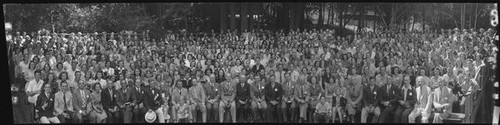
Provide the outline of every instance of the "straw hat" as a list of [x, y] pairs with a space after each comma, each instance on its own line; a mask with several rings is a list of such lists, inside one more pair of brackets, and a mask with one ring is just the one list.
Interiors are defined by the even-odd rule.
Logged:
[[151, 123], [153, 123], [156, 119], [157, 115], [156, 117], [156, 113], [151, 111], [152, 112], [148, 112], [145, 114], [145, 118], [146, 122]]

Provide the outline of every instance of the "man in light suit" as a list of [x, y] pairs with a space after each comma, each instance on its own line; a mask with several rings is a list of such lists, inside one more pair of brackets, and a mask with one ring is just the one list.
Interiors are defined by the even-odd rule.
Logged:
[[415, 123], [415, 118], [421, 115], [422, 116], [421, 121], [423, 123], [428, 123], [428, 119], [430, 115], [430, 111], [432, 102], [431, 103], [432, 99], [430, 98], [431, 90], [424, 82], [425, 82], [423, 77], [419, 76], [418, 78], [417, 76], [416, 85], [417, 87], [415, 88], [416, 92], [417, 101], [416, 102], [415, 107], [412, 111], [408, 117], [408, 122], [411, 123]]
[[87, 111], [87, 107], [89, 96], [90, 98], [90, 93], [86, 88], [87, 84], [82, 82], [78, 82], [78, 88], [73, 90], [73, 106], [76, 112], [76, 116], [78, 120], [77, 123], [83, 123], [83, 121], [84, 117], [88, 115], [89, 111]]
[[238, 84], [236, 83], [233, 84], [232, 78], [230, 74], [227, 74], [226, 77], [227, 80], [221, 83], [222, 93], [221, 100], [219, 104], [219, 121], [222, 123], [224, 120], [224, 113], [227, 111], [229, 111], [231, 115], [232, 123], [235, 123], [236, 121], [236, 105], [235, 100], [236, 92], [236, 88], [234, 84]]
[[210, 80], [204, 85], [205, 95], [207, 96], [206, 98], [206, 102], [208, 102], [204, 105], [206, 105], [207, 113], [207, 119], [209, 122], [214, 121], [216, 121], [219, 107], [219, 102], [221, 95], [221, 89], [220, 84], [216, 83], [215, 82], [215, 75], [211, 74], [210, 75]]
[[64, 82], [62, 82], [60, 87], [61, 87], [60, 91], [55, 94], [54, 110], [56, 111], [58, 118], [61, 122], [62, 123], [67, 123], [67, 121], [71, 121], [71, 123], [74, 123], [75, 121], [79, 121], [76, 116], [74, 110], [72, 102], [73, 102], [73, 96], [69, 89], [68, 83]]
[[207, 117], [206, 107], [205, 105], [206, 97], [204, 89], [202, 83], [199, 82], [198, 79], [194, 78], [192, 81], [194, 85], [189, 89], [190, 97], [191, 95], [191, 112], [193, 120], [193, 121], [197, 121], [197, 111], [201, 111], [202, 113], [202, 117], [203, 123], [206, 123]]
[[[132, 111], [133, 105], [132, 107], [133, 102], [132, 97], [132, 91], [125, 80], [122, 80], [121, 83], [121, 87], [117, 92], [117, 104], [119, 107], [120, 108], [123, 121], [123, 123], [131, 123], [132, 121]], [[132, 81], [129, 81], [129, 83], [132, 83]]]
[[456, 114], [452, 112], [452, 102], [456, 101], [458, 100], [456, 96], [452, 94], [451, 89], [446, 86], [447, 84], [444, 79], [441, 76], [438, 80], [440, 87], [435, 89], [433, 96], [433, 100], [434, 118], [433, 123], [442, 123], [443, 118], [456, 118], [461, 117]]

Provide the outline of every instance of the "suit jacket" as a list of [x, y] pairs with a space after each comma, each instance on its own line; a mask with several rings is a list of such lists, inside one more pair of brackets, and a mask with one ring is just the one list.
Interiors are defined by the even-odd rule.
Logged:
[[188, 96], [188, 90], [186, 88], [182, 88], [182, 86], [180, 89], [176, 87], [175, 87], [169, 92], [171, 92], [172, 100], [171, 100], [173, 104], [176, 104], [180, 102], [181, 97], [184, 97], [186, 100]]
[[294, 90], [293, 92], [294, 94], [295, 100], [298, 101], [300, 99], [302, 99], [307, 102], [309, 98], [309, 94], [310, 86], [308, 83], [304, 83], [301, 85], [297, 85]]
[[143, 87], [138, 87], [141, 89], [138, 91], [136, 86], [132, 87], [131, 86], [132, 93], [131, 91], [133, 103], [136, 105], [138, 105], [142, 103], [143, 103], [143, 101], [145, 97], [145, 93], [146, 89]]
[[415, 104], [416, 102], [416, 108], [420, 108], [425, 109], [426, 107], [430, 107], [429, 108], [431, 107], [426, 105], [430, 104], [432, 104], [428, 102], [429, 100], [429, 96], [431, 95], [431, 91], [430, 88], [424, 85], [423, 86], [417, 87], [415, 89], [416, 100]]
[[[432, 107], [435, 107], [436, 103], [442, 104], [449, 103], [449, 105], [444, 107], [443, 108], [439, 110], [436, 109], [433, 111], [438, 112], [447, 112], [451, 113], [452, 109], [452, 102], [457, 100], [455, 96], [454, 96], [449, 88], [445, 87], [446, 88], [436, 88], [433, 94], [433, 102], [434, 106]], [[442, 110], [445, 109], [446, 109], [446, 111]]]
[[76, 112], [77, 111], [82, 110], [86, 110], [86, 107], [89, 102], [90, 95], [90, 91], [89, 91], [85, 89], [82, 91], [84, 91], [84, 95], [83, 96], [80, 92], [80, 89], [76, 89], [74, 90], [73, 91], [73, 106]]
[[[115, 106], [119, 107], [119, 105], [117, 105], [117, 91], [113, 88], [108, 88], [101, 91], [102, 104], [105, 110], [108, 111], [110, 109], [114, 108]], [[108, 92], [111, 90], [112, 91], [112, 95]]]
[[[134, 99], [133, 101], [132, 95], [133, 97], [132, 90], [131, 88], [122, 88], [116, 91], [117, 93], [116, 103], [118, 106], [119, 107], [125, 106], [125, 102], [126, 103], [128, 102], [129, 104], [133, 103]], [[129, 110], [132, 108], [127, 106], [126, 109]], [[126, 91], [123, 89], [127, 89]]]
[[161, 91], [155, 88], [150, 88], [145, 91], [144, 106], [147, 109], [155, 110], [159, 108], [163, 103], [164, 105], [164, 101], [161, 95]]
[[254, 65], [251, 70], [252, 70], [253, 73], [256, 74], [261, 71], [264, 71], [265, 69], [265, 68], [262, 64], [258, 63]]
[[287, 100], [288, 102], [288, 99], [291, 100], [293, 101], [294, 99], [294, 95], [293, 97], [294, 93], [293, 94], [295, 87], [295, 86], [293, 82], [289, 81], [290, 82], [284, 82], [282, 88], [283, 86], [283, 97], [286, 98], [287, 98], [286, 102]]
[[[63, 112], [64, 110], [65, 105], [64, 102], [63, 93], [64, 92], [60, 91], [55, 94], [54, 110], [59, 114]], [[68, 92], [65, 92], [66, 98], [66, 104], [67, 110], [72, 111], [73, 111], [73, 106], [72, 101], [73, 103], [73, 98], [72, 98], [73, 96], [71, 92], [70, 91], [66, 91]]]
[[260, 81], [255, 81], [257, 82], [253, 82], [255, 83], [251, 85], [251, 97], [253, 100], [262, 99], [263, 102], [265, 98], [264, 94], [266, 92], [264, 91], [265, 89], [265, 83]]
[[191, 100], [192, 103], [201, 103], [205, 102], [206, 98], [206, 97], [203, 85], [195, 85], [188, 89], [189, 92], [189, 96]]
[[[265, 87], [265, 98], [266, 102], [274, 101], [281, 102], [283, 93], [283, 90], [281, 84], [277, 83], [273, 83], [275, 84], [273, 88], [272, 85], [272, 83], [268, 83]], [[273, 82], [275, 81], [270, 81]]]
[[379, 106], [380, 99], [381, 89], [376, 85], [375, 84], [373, 89], [370, 88], [370, 85], [367, 86], [365, 86], [363, 90], [362, 101], [363, 99], [363, 104], [365, 107], [369, 105], [372, 105], [376, 107]]
[[[406, 102], [408, 102], [410, 107], [413, 107], [415, 104], [417, 100], [417, 97], [416, 90], [412, 87], [409, 88], [405, 94], [403, 87], [404, 88], [403, 86], [402, 89], [401, 87], [398, 95], [399, 97], [398, 96], [398, 101], [401, 101], [399, 100]], [[404, 96], [406, 95], [406, 100], [404, 100]], [[401, 103], [397, 103], [399, 104], [402, 106], [404, 106], [400, 104]]]
[[251, 89], [250, 84], [247, 83], [247, 82], [243, 82], [244, 86], [242, 86], [242, 83], [237, 83], [236, 92], [236, 100], [238, 101], [242, 101], [246, 102], [250, 101], [251, 98], [250, 97]]
[[[211, 99], [219, 100], [221, 95], [221, 91], [220, 84], [218, 83], [206, 83], [203, 85], [204, 87], [206, 98], [206, 100], [213, 100]], [[214, 85], [209, 85], [212, 84]]]
[[233, 101], [235, 100], [236, 92], [236, 86], [231, 82], [233, 81], [227, 80], [225, 81], [221, 83], [220, 83], [222, 88], [222, 92], [221, 99], [225, 101]]
[[[50, 117], [54, 116], [53, 113], [55, 111], [54, 108], [55, 94], [46, 95], [45, 93], [41, 93], [37, 98], [36, 104], [37, 104], [35, 108], [39, 111], [38, 114], [40, 116], [45, 116]], [[42, 108], [44, 104], [44, 103], [48, 103], [48, 106], [44, 109]]]
[[[385, 101], [390, 101], [389, 106], [393, 105], [397, 105], [397, 101], [399, 92], [399, 88], [397, 86], [393, 85], [390, 86], [389, 91], [387, 85], [389, 84], [386, 84], [380, 88], [380, 93], [379, 98], [380, 96], [380, 101], [381, 103]], [[386, 92], [388, 91], [389, 93]]]

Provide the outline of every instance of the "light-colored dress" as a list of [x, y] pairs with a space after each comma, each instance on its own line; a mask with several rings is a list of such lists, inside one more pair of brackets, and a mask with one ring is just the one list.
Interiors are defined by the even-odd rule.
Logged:
[[107, 116], [102, 105], [101, 100], [101, 96], [100, 92], [94, 91], [90, 96], [90, 101], [89, 106], [86, 107], [89, 108], [90, 108], [90, 117], [91, 123], [102, 123], [100, 122], [107, 118]]

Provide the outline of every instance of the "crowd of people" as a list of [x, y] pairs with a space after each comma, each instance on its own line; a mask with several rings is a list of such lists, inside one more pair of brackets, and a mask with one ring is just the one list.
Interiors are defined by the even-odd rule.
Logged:
[[11, 82], [16, 90], [26, 94], [25, 98], [18, 98], [17, 104], [26, 104], [24, 115], [14, 118], [33, 123], [144, 123], [148, 122], [167, 123], [262, 122], [285, 123], [291, 122], [312, 123], [442, 123], [445, 119], [459, 118], [465, 123], [491, 122], [486, 116], [492, 114], [493, 100], [491, 96], [494, 77], [497, 47], [493, 41], [496, 33], [494, 29], [439, 30], [434, 32], [400, 31], [387, 30], [372, 32], [357, 32], [351, 37], [343, 37], [335, 36], [335, 30], [313, 30], [268, 33], [252, 31], [239, 33], [232, 31], [191, 35], [184, 33], [170, 33], [158, 40], [149, 38], [139, 39], [136, 34], [97, 33], [93, 34], [30, 34], [17, 32], [9, 43]]

